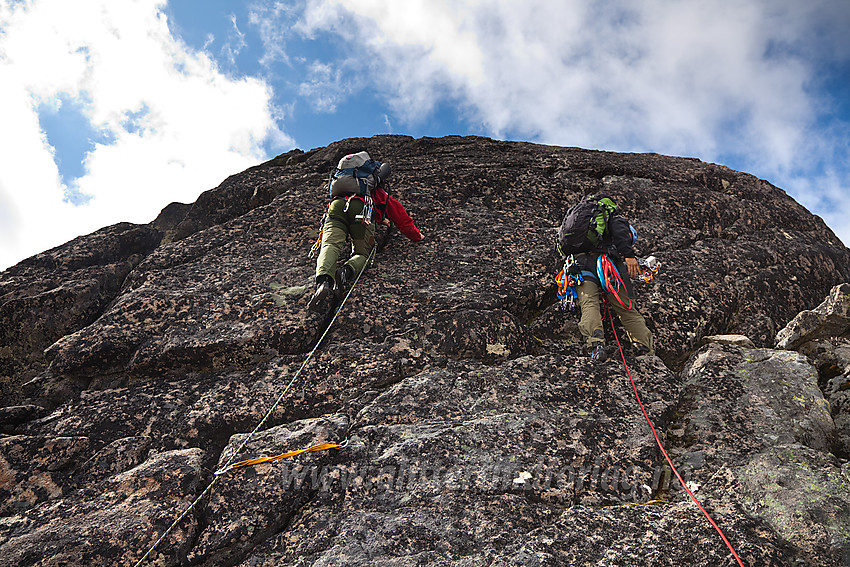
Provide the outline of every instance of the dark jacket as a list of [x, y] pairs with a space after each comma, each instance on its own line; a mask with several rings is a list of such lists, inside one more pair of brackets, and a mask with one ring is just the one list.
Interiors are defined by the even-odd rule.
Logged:
[[609, 220], [608, 232], [595, 250], [585, 253], [575, 255], [575, 259], [582, 269], [582, 277], [598, 284], [601, 284], [597, 275], [597, 262], [600, 255], [607, 253], [619, 272], [626, 286], [629, 296], [633, 298], [633, 286], [624, 262], [625, 258], [636, 258], [632, 242], [632, 236], [629, 223], [624, 217], [617, 215]]

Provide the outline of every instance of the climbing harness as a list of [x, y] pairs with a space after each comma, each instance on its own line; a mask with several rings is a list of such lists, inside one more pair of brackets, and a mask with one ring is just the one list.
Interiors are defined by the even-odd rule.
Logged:
[[[363, 211], [359, 214], [355, 215], [355, 221], [368, 225], [372, 222], [372, 217], [374, 209], [374, 200], [369, 196], [362, 197], [357, 195], [353, 195], [345, 198], [346, 202], [343, 212], [347, 212], [352, 199], [358, 199], [364, 202]], [[325, 224], [328, 218], [328, 214], [326, 211], [322, 218], [318, 234], [317, 239], [312, 246], [308, 254], [308, 258], [314, 258], [320, 249], [324, 231]]]
[[360, 214], [355, 215], [355, 221], [365, 224], [370, 224], [373, 210], [373, 199], [368, 195], [364, 197], [356, 195], [343, 198], [347, 201], [343, 210], [344, 213], [348, 211], [352, 199], [356, 199], [361, 200], [364, 204], [363, 208]]
[[724, 533], [719, 526], [701, 504], [692, 492], [676, 468], [668, 454], [664, 448], [656, 431], [641, 400], [637, 387], [626, 361], [622, 345], [619, 340], [618, 335], [614, 326], [613, 317], [607, 300], [603, 300], [613, 333], [620, 351], [621, 357], [635, 395], [641, 410], [655, 438], [657, 445], [667, 461], [670, 467], [682, 486], [699, 509], [705, 516], [718, 533], [730, 551], [740, 567], [744, 567], [743, 563]]
[[627, 297], [628, 301], [628, 306], [624, 303], [619, 294], [620, 289], [626, 287], [624, 282], [619, 272], [607, 254], [601, 254], [597, 260], [597, 274], [601, 285], [604, 291], [613, 295], [621, 306], [626, 309], [632, 309], [632, 301], [630, 297]]
[[[356, 286], [364, 270], [361, 270], [357, 276], [322, 334], [295, 374], [270, 408], [257, 425], [245, 438], [225, 465], [213, 475], [213, 479], [206, 487], [153, 544], [133, 567], [138, 567], [142, 565], [158, 546], [200, 502], [212, 489], [219, 480], [224, 477], [224, 473], [234, 468], [232, 461], [244, 448], [253, 437], [262, 427], [282, 401], [295, 382], [312, 359], [338, 317], [346, 302]], [[280, 456], [269, 458], [261, 457], [261, 462], [287, 457]], [[376, 247], [373, 246], [366, 263], [372, 260]], [[295, 453], [301, 453], [312, 450], [324, 450], [320, 449], [308, 448]], [[343, 448], [348, 442], [344, 442], [336, 447], [326, 447], [329, 448]], [[235, 464], [247, 467], [246, 460]]]
[[574, 256], [570, 255], [565, 261], [562, 270], [555, 276], [555, 281], [558, 287], [557, 294], [560, 301], [560, 310], [565, 311], [571, 311], [575, 309], [576, 303], [578, 297], [576, 289], [583, 281], [581, 274], [581, 270], [575, 262]]

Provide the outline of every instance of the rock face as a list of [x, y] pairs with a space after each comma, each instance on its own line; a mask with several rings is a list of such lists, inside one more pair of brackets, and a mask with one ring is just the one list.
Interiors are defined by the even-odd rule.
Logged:
[[[623, 565], [733, 565], [730, 550], [672, 477], [642, 414], [620, 355], [591, 366], [581, 345], [575, 315], [556, 311], [553, 277], [561, 265], [552, 241], [567, 205], [588, 193], [609, 193], [639, 232], [638, 253], [660, 258], [663, 272], [650, 284], [637, 283], [637, 301], [658, 341], [658, 358], [625, 357], [647, 411], [675, 463], [747, 565], [850, 565], [850, 416], [846, 295], [850, 278], [850, 253], [819, 219], [764, 180], [693, 159], [602, 152], [460, 137], [435, 139], [384, 136], [341, 141], [309, 152], [296, 150], [229, 178], [190, 205], [170, 204], [151, 225], [118, 224], [31, 258], [0, 275], [0, 565], [133, 565], [153, 546], [151, 565]], [[415, 245], [396, 232], [381, 232], [383, 246], [312, 358], [307, 359], [332, 315], [308, 312], [314, 263], [307, 255], [327, 199], [321, 184], [341, 156], [362, 149], [393, 166], [393, 189], [426, 237]], [[213, 475], [229, 461], [345, 440], [346, 446]], [[156, 542], [184, 511], [174, 530]]]

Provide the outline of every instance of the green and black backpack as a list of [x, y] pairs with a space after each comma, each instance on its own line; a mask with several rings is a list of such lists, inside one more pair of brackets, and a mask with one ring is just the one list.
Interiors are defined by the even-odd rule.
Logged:
[[559, 253], [563, 256], [592, 251], [598, 247], [608, 231], [609, 222], [616, 212], [617, 208], [615, 203], [607, 196], [596, 195], [588, 197], [571, 207], [567, 212], [557, 234], [557, 246]]

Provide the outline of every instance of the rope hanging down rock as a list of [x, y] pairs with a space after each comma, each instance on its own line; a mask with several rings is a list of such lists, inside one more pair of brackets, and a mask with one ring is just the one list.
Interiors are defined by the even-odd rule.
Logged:
[[704, 508], [692, 492], [676, 468], [668, 454], [664, 448], [654, 427], [646, 411], [638, 392], [636, 385], [626, 361], [622, 346], [615, 328], [612, 314], [608, 301], [603, 299], [612, 329], [625, 367], [635, 395], [641, 410], [654, 436], [658, 446], [682, 486], [699, 509], [719, 534], [737, 562], [740, 567], [744, 567], [743, 563], [733, 547], [720, 527]]
[[[321, 344], [341, 312], [346, 302], [358, 283], [364, 269], [359, 273], [338, 307], [331, 320], [318, 340], [300, 367], [271, 407], [257, 425], [245, 438], [224, 466], [214, 475], [212, 480], [200, 495], [189, 505], [135, 564], [134, 567], [140, 567], [155, 550], [170, 534], [179, 524], [201, 501], [224, 475], [220, 474], [235, 467], [233, 463], [234, 459], [261, 428], [279, 405], [315, 354]], [[377, 247], [373, 247], [365, 265], [368, 265], [375, 253]], [[309, 448], [295, 452], [298, 453], [319, 449]], [[342, 448], [345, 443], [327, 448]]]

